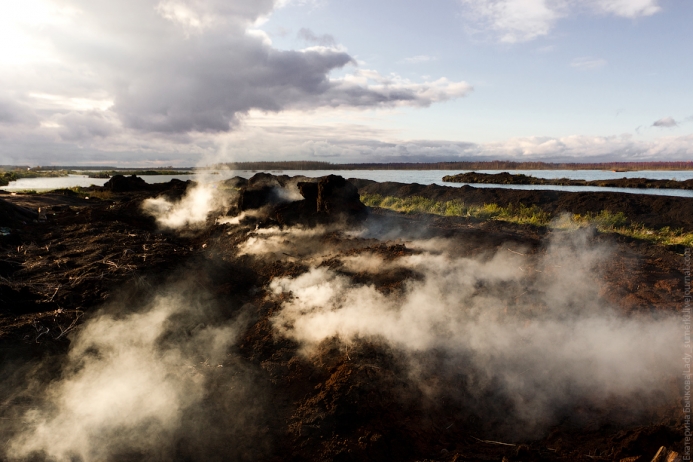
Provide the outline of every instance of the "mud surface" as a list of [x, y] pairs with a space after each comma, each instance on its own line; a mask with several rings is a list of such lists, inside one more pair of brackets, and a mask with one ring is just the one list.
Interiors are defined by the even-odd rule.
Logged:
[[586, 186], [632, 188], [647, 189], [647, 188], [658, 189], [678, 189], [689, 190], [693, 189], [693, 180], [686, 180], [682, 181], [672, 180], [660, 180], [641, 178], [630, 178], [599, 180], [585, 180], [561, 178], [559, 179], [546, 179], [534, 177], [522, 174], [511, 174], [507, 172], [492, 174], [470, 172], [462, 174], [444, 176], [442, 181], [457, 183], [503, 184], [522, 185], [549, 185], [572, 186]]
[[[211, 394], [221, 393], [241, 369], [250, 377], [242, 404], [258, 401], [255, 414], [245, 416], [242, 426], [232, 419], [239, 413], [232, 405], [200, 404], [197, 414], [188, 411], [183, 420], [213, 422], [201, 430], [169, 435], [175, 441], [166, 453], [128, 447], [108, 460], [264, 460], [268, 461], [425, 460], [617, 460], [637, 456], [648, 462], [662, 445], [682, 451], [681, 381], [671, 376], [671, 392], [649, 402], [645, 412], [629, 413], [627, 401], [592, 409], [588, 403], [562, 410], [559, 418], [539, 434], [519, 438], [499, 429], [505, 425], [502, 412], [480, 414], [469, 399], [432, 398], [406, 378], [407, 363], [401, 353], [376, 339], [363, 339], [346, 346], [337, 339], [322, 342], [312, 356], [304, 355], [298, 343], [279, 334], [271, 322], [283, 300], [270, 296], [269, 285], [274, 279], [304, 275], [319, 254], [318, 266], [334, 270], [386, 294], [397, 294], [420, 275], [413, 271], [385, 266], [372, 272], [355, 272], [342, 264], [345, 258], [369, 254], [390, 262], [419, 252], [408, 243], [416, 239], [444, 238], [457, 257], [483, 258], [494, 253], [522, 254], [532, 261], [546, 254], [551, 232], [527, 226], [456, 218], [404, 215], [371, 209], [364, 226], [377, 232], [354, 234], [336, 225], [312, 235], [310, 249], [295, 248], [264, 257], [239, 251], [257, 230], [278, 224], [273, 218], [215, 226], [213, 219], [204, 227], [177, 232], [159, 230], [154, 219], [141, 213], [142, 200], [162, 194], [178, 200], [191, 185], [173, 183], [153, 191], [132, 181], [111, 189], [109, 200], [58, 193], [35, 195], [0, 195], [2, 224], [13, 232], [0, 238], [0, 431], [0, 440], [10, 441], [20, 430], [27, 411], [41, 404], [35, 388], [62, 377], [64, 358], [85, 322], [116, 304], [121, 315], [136, 309], [167, 285], [182, 283], [203, 292], [216, 310], [209, 324], [244, 315], [247, 319], [229, 356], [217, 368], [197, 370], [208, 379]], [[589, 242], [608, 245], [611, 251], [594, 272], [593, 282], [601, 299], [626, 316], [647, 318], [681, 310], [683, 295], [683, 256], [671, 249], [609, 235], [593, 234]], [[462, 199], [468, 203], [535, 204], [552, 212], [622, 211], [630, 218], [654, 227], [671, 226], [693, 229], [693, 200], [681, 198], [542, 191], [519, 191], [410, 185], [353, 180], [360, 192], [395, 196], [422, 195], [439, 200]], [[426, 360], [428, 376], [463, 390], [464, 372], [454, 375], [439, 373], [447, 367], [432, 356]], [[0, 444], [0, 460], [5, 460], [8, 445]], [[39, 452], [30, 460], [43, 460]]]

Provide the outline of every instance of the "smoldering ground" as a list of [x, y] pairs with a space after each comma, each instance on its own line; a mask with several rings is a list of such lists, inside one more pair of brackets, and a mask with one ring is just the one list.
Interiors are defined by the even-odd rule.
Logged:
[[[607, 305], [599, 296], [597, 264], [608, 257], [610, 248], [591, 243], [588, 231], [556, 232], [541, 257], [534, 259], [505, 247], [483, 258], [452, 258], [439, 240], [436, 254], [424, 250], [432, 243], [423, 240], [410, 244], [423, 252], [386, 262], [375, 253], [344, 257], [338, 270], [318, 265], [298, 277], [275, 278], [270, 291], [286, 300], [272, 321], [279, 332], [301, 343], [305, 355], [312, 356], [322, 343], [335, 338], [347, 345], [361, 341], [380, 342], [408, 357], [409, 377], [433, 400], [456, 400], [487, 425], [487, 430], [514, 439], [535, 436], [579, 407], [605, 409], [620, 402], [623, 415], [607, 417], [624, 422], [638, 420], [654, 401], [676, 399], [672, 383], [679, 366], [677, 321], [674, 316], [627, 317]], [[383, 293], [372, 285], [354, 282], [356, 274], [387, 271], [396, 266], [407, 268], [421, 276], [408, 281], [401, 292]]]
[[[222, 308], [198, 283], [183, 280], [141, 293], [131, 293], [104, 307], [87, 321], [73, 334], [68, 354], [60, 360], [59, 371], [50, 382], [42, 370], [51, 365], [46, 363], [27, 366], [20, 372], [24, 381], [14, 393], [14, 410], [8, 415], [9, 402], [4, 405], [3, 435], [7, 437], [1, 451], [10, 460], [80, 460], [84, 461], [125, 460], [255, 460], [267, 453], [270, 444], [263, 436], [263, 416], [267, 414], [264, 392], [254, 368], [240, 358], [233, 349], [238, 337], [252, 320], [253, 307], [230, 301]], [[133, 297], [141, 299], [133, 304]]]
[[[2, 408], [3, 452], [14, 459], [105, 460], [336, 460], [350, 450], [354, 459], [384, 460], [393, 448], [413, 461], [441, 453], [437, 435], [444, 433], [466, 450], [470, 436], [502, 435], [506, 442], [537, 436], [554, 423], [572, 421], [581, 432], [587, 427], [578, 420], [588, 414], [591, 423], [649, 423], [650, 412], [676, 401], [670, 386], [678, 370], [678, 329], [671, 315], [646, 313], [627, 315], [609, 306], [600, 295], [601, 264], [610, 259], [610, 249], [582, 231], [556, 232], [546, 241], [498, 232], [479, 246], [469, 238], [487, 232], [465, 229], [451, 238], [439, 238], [423, 218], [404, 226], [380, 217], [346, 232], [341, 225], [306, 228], [282, 227], [262, 213], [213, 227], [209, 211], [203, 233], [189, 233], [177, 243], [205, 258], [165, 281], [110, 302], [71, 335], [69, 351], [31, 369], [20, 369]], [[180, 261], [171, 253], [157, 272], [165, 272]], [[215, 277], [201, 284], [200, 273], [214, 271]], [[209, 269], [214, 254], [220, 270]], [[178, 232], [160, 236], [174, 242]]]
[[237, 207], [239, 196], [239, 185], [247, 184], [247, 180], [240, 177], [235, 177], [225, 181], [219, 181], [212, 175], [199, 174], [198, 182], [192, 187], [188, 189], [183, 197], [178, 200], [172, 200], [164, 195], [154, 198], [145, 199], [142, 203], [142, 211], [146, 214], [154, 217], [160, 228], [167, 230], [176, 230], [201, 228], [206, 225], [209, 218], [215, 218], [218, 224], [229, 224], [238, 225], [247, 218], [253, 218], [260, 219], [268, 216], [272, 206], [304, 199], [297, 188], [297, 182], [308, 178], [297, 176], [280, 182], [274, 177], [265, 178], [262, 174], [253, 177], [255, 188], [266, 187], [270, 189], [267, 206], [257, 209], [239, 211]]
[[219, 215], [223, 214], [236, 194], [233, 191], [221, 188], [219, 183], [213, 183], [209, 181], [201, 181], [191, 188], [187, 190], [185, 195], [178, 201], [172, 201], [163, 196], [147, 199], [142, 204], [142, 209], [145, 213], [154, 217], [161, 228], [175, 230], [187, 227], [198, 228], [204, 226], [210, 214], [215, 213]]

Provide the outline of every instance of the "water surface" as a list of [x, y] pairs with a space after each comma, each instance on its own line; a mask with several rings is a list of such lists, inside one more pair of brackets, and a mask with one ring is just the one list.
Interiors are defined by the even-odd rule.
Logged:
[[[433, 170], [286, 170], [280, 171], [276, 170], [269, 173], [293, 176], [319, 177], [331, 174], [335, 174], [350, 178], [359, 178], [382, 182], [387, 181], [405, 183], [434, 184], [455, 187], [459, 187], [467, 183], [447, 183], [442, 181], [443, 176], [459, 173], [464, 173], [469, 171]], [[648, 171], [618, 172], [595, 170], [515, 170], [509, 172], [515, 174], [523, 174], [546, 179], [567, 178], [572, 179], [599, 180], [625, 178], [641, 178], [665, 180], [681, 180], [693, 179], [693, 171]], [[548, 190], [582, 192], [619, 192], [633, 194], [641, 194], [686, 197], [693, 197], [693, 190], [619, 188], [584, 186], [469, 184], [479, 188], [495, 188], [529, 190]], [[10, 191], [20, 191], [29, 190], [42, 191], [79, 186], [86, 187], [93, 185], [102, 186], [108, 179], [90, 178], [86, 175], [71, 175], [67, 177], [51, 178], [29, 178], [21, 179], [1, 188]], [[144, 175], [140, 176], [148, 183], [168, 182], [172, 179], [203, 181], [220, 181], [236, 176], [249, 178], [258, 172], [245, 170], [218, 170], [195, 174], [177, 175]], [[500, 171], [476, 170], [481, 173], [497, 173]]]

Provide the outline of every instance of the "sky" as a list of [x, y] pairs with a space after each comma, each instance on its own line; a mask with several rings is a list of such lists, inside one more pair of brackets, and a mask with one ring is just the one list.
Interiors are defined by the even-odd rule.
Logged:
[[413, 162], [488, 159], [594, 162], [612, 161], [693, 160], [693, 2], [686, 0], [123, 0], [0, 0], [0, 164], [53, 165], [190, 166], [229, 161], [278, 160], [317, 160], [333, 162]]

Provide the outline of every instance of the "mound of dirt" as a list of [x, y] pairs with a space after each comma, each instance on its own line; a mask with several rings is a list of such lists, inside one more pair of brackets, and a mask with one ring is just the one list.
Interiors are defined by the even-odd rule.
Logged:
[[135, 175], [130, 176], [114, 175], [104, 184], [103, 188], [110, 191], [117, 192], [145, 191], [150, 189], [149, 185], [141, 178]]
[[[259, 173], [249, 179], [247, 184], [241, 188], [237, 204], [238, 211], [243, 212], [251, 210], [268, 209], [267, 215], [275, 219], [280, 224], [284, 226], [302, 225], [311, 227], [321, 224], [340, 222], [351, 225], [361, 222], [367, 217], [367, 209], [362, 202], [357, 188], [341, 176], [330, 175], [309, 181], [295, 181], [302, 178], [290, 179], [284, 176], [276, 176], [264, 173]], [[302, 200], [293, 200], [286, 198], [292, 194], [290, 188], [295, 188], [303, 198]]]
[[39, 215], [38, 212], [14, 204], [0, 198], [0, 227], [9, 228], [18, 228], [31, 222], [38, 219]]
[[659, 229], [666, 226], [673, 228], [682, 228], [687, 231], [693, 230], [693, 199], [681, 197], [607, 192], [570, 192], [535, 190], [519, 190], [496, 188], [475, 188], [471, 186], [453, 187], [433, 185], [408, 184], [392, 182], [380, 183], [368, 180], [350, 179], [358, 188], [360, 193], [376, 194], [401, 198], [416, 196], [426, 197], [438, 201], [459, 200], [471, 205], [497, 204], [504, 207], [510, 205], [537, 206], [552, 215], [557, 215], [563, 212], [578, 214], [597, 213], [606, 210], [616, 213], [622, 211], [631, 222], [640, 223], [652, 228]]

